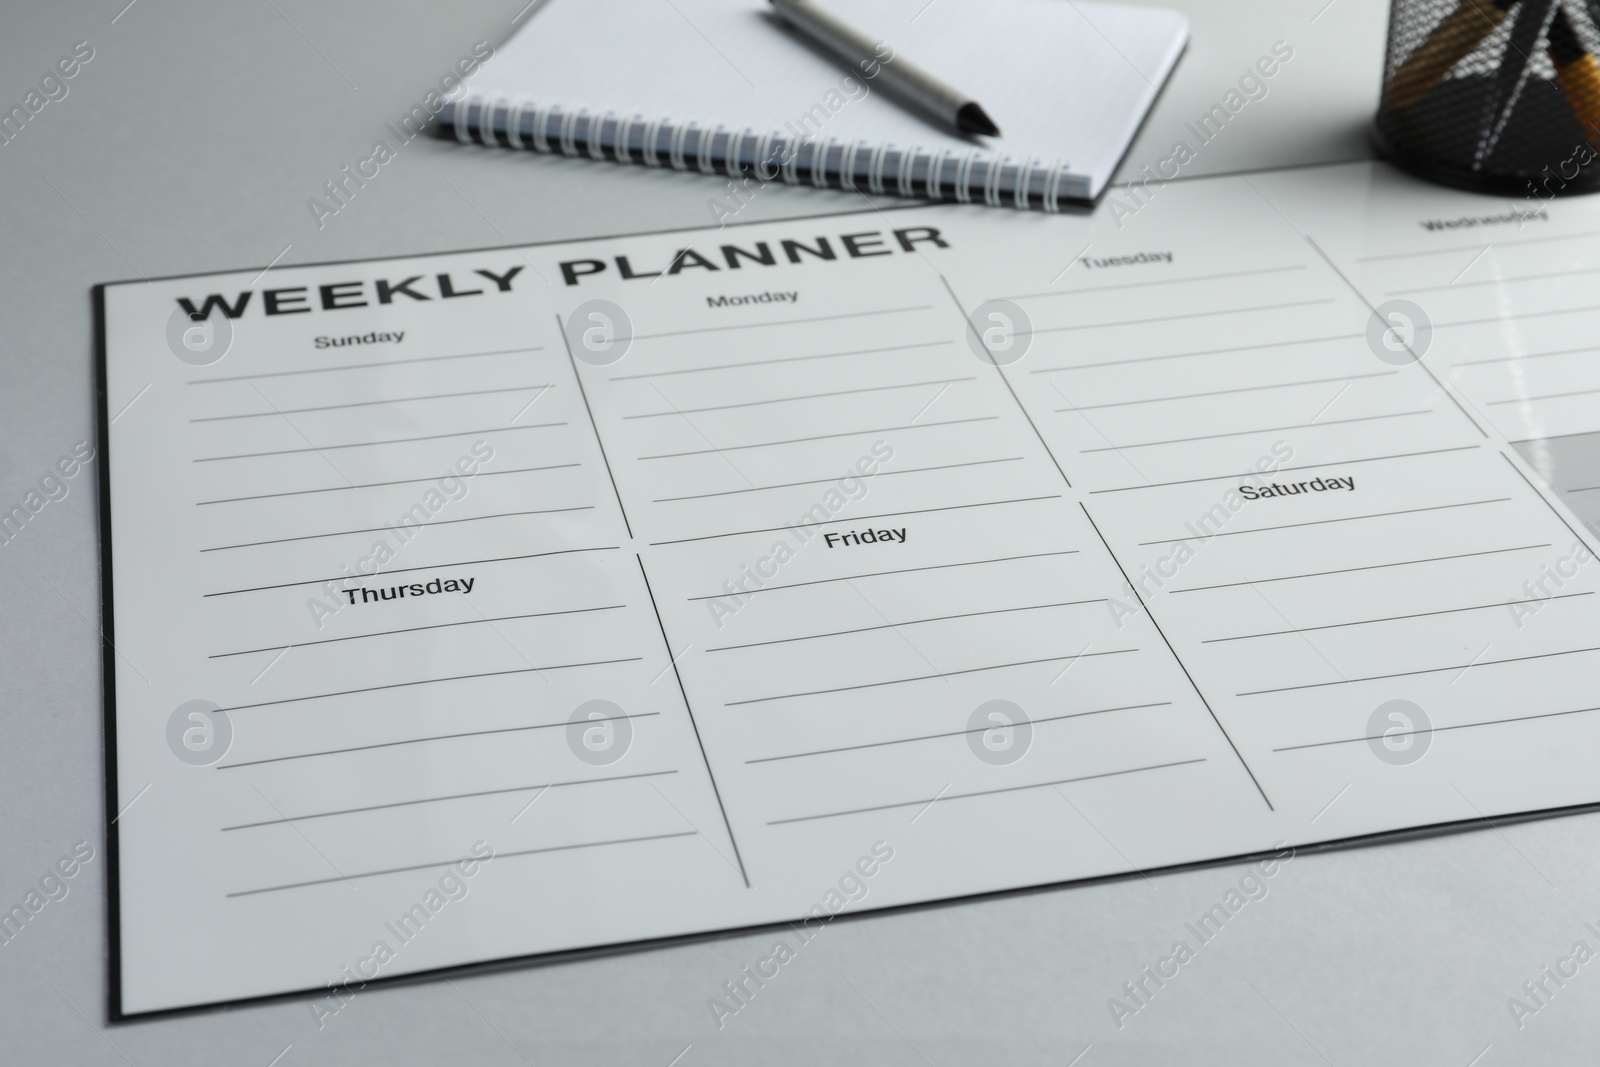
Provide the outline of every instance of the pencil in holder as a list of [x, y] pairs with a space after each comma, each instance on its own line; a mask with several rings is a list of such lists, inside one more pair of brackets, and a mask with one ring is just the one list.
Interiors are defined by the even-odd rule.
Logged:
[[1600, 0], [1394, 0], [1391, 11], [1383, 91], [1373, 130], [1374, 143], [1385, 158], [1427, 179], [1480, 192], [1540, 197], [1600, 191]]

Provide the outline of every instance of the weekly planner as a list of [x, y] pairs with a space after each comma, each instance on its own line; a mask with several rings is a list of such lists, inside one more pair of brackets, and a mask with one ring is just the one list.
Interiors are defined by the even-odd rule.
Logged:
[[1371, 163], [1113, 189], [1122, 210], [1052, 216], [949, 204], [899, 208], [719, 228], [108, 284], [96, 290], [101, 366], [104, 617], [115, 1012], [125, 1016], [281, 994], [325, 996], [389, 978], [738, 929], [816, 930], [844, 915], [1598, 802], [1600, 609], [1593, 520], [1600, 519], [1599, 203], [1489, 200], [1420, 186]]

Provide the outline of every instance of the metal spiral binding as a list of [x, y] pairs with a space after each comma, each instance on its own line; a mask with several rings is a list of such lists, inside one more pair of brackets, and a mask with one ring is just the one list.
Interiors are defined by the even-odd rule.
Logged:
[[[781, 171], [782, 177], [787, 184], [799, 184], [798, 166], [800, 155], [799, 146], [794, 146], [795, 150], [788, 154]], [[785, 147], [791, 147], [786, 139]]]
[[711, 151], [718, 133], [725, 128], [719, 124], [708, 132], [703, 132], [697, 148], [697, 161], [700, 172], [707, 175], [715, 174], [715, 164]]
[[776, 131], [769, 131], [761, 136], [757, 146], [754, 170], [757, 177], [764, 181], [769, 181], [778, 175], [776, 169], [769, 175], [763, 168], [771, 165], [773, 158], [773, 150], [772, 143], [778, 135]]
[[535, 150], [547, 153], [551, 151], [548, 136], [548, 123], [553, 104], [547, 103], [535, 106], [533, 121], [533, 142]]
[[935, 150], [931, 153], [928, 161], [925, 182], [926, 193], [929, 198], [937, 200], [942, 198], [942, 172], [945, 160], [950, 153], [948, 149], [941, 148]]
[[[522, 114], [528, 102], [528, 98], [524, 96], [516, 96], [508, 103], [506, 121], [506, 143], [508, 147], [519, 149], [524, 147], [521, 130]], [[489, 134], [492, 142], [492, 122]]]
[[673, 132], [672, 140], [669, 152], [669, 163], [674, 170], [685, 171], [689, 168], [684, 155], [684, 143], [688, 134], [694, 127], [694, 122], [679, 124]]
[[857, 187], [855, 179], [855, 160], [862, 142], [851, 141], [845, 146], [842, 154], [839, 174], [841, 188], [851, 191], [856, 191]]
[[907, 197], [915, 197], [915, 192], [913, 182], [913, 167], [920, 153], [917, 148], [902, 149], [899, 154], [899, 164], [897, 170], [899, 196]]
[[579, 121], [587, 119], [587, 112], [579, 109], [575, 109], [570, 112], [563, 112], [561, 121], [559, 142], [563, 153], [571, 157], [576, 157], [580, 154], [576, 142], [576, 132]]
[[[606, 122], [612, 121], [614, 135], [621, 130], [621, 120], [617, 118], [615, 111], [607, 110], [603, 116], [596, 118], [592, 112], [585, 112], [588, 118], [585, 128], [585, 140], [590, 158], [600, 162], [605, 160], [605, 143], [604, 134]], [[621, 161], [630, 161], [627, 152], [625, 139], [623, 137]]]
[[880, 142], [875, 145], [869, 161], [868, 174], [869, 192], [882, 196], [885, 192], [883, 177], [883, 169], [890, 146], [887, 142]]
[[[718, 143], [722, 139], [721, 168], [730, 178], [741, 178], [748, 164], [760, 180], [802, 184], [802, 169], [814, 187], [828, 187], [830, 176], [841, 189], [860, 191], [860, 156], [866, 150], [865, 191], [885, 195], [888, 171], [893, 168], [895, 193], [915, 198], [919, 183], [926, 198], [945, 199], [945, 173], [953, 169], [950, 186], [958, 203], [972, 203], [977, 192], [988, 206], [1006, 206], [1005, 177], [1012, 175], [1010, 205], [1022, 211], [1037, 206], [1047, 213], [1059, 213], [1063, 183], [1068, 177], [1064, 160], [1026, 156], [1018, 164], [1008, 154], [986, 155], [982, 149], [925, 148], [917, 144], [901, 149], [888, 142], [842, 141], [822, 134], [811, 142], [795, 142], [776, 131], [674, 122], [669, 115], [650, 118], [639, 112], [621, 118], [613, 109], [600, 113], [586, 107], [567, 109], [553, 103], [497, 91], [484, 95], [470, 95], [455, 104], [452, 127], [458, 141], [496, 145], [604, 159], [608, 145], [615, 160], [713, 175], [719, 170]], [[641, 131], [638, 159], [633, 158], [633, 133]], [[495, 119], [503, 116], [504, 134], [502, 143]]]

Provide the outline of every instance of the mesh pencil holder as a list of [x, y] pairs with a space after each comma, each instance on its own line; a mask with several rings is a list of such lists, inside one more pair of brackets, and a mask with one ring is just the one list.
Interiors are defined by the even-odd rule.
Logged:
[[1394, 0], [1391, 11], [1383, 93], [1372, 134], [1378, 149], [1390, 161], [1425, 178], [1481, 192], [1545, 198], [1600, 190], [1600, 65], [1594, 53], [1600, 46], [1600, 0]]

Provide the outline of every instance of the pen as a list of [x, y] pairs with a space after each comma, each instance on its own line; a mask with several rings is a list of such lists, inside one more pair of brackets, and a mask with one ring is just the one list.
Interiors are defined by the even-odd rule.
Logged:
[[1515, 0], [1462, 0], [1459, 6], [1442, 20], [1400, 66], [1386, 88], [1384, 104], [1388, 109], [1408, 107], [1431, 89], [1463, 58], [1472, 51], [1503, 22]]
[[1589, 140], [1600, 140], [1600, 63], [1580, 42], [1564, 11], [1558, 8], [1548, 31], [1548, 52], [1556, 70], [1556, 80]]
[[871, 66], [877, 66], [887, 92], [931, 117], [964, 133], [998, 137], [1001, 131], [971, 96], [947, 84], [901, 57], [883, 61], [875, 42], [836, 17], [805, 0], [771, 0], [774, 10], [780, 18], [820, 47], [855, 68], [865, 71]]

